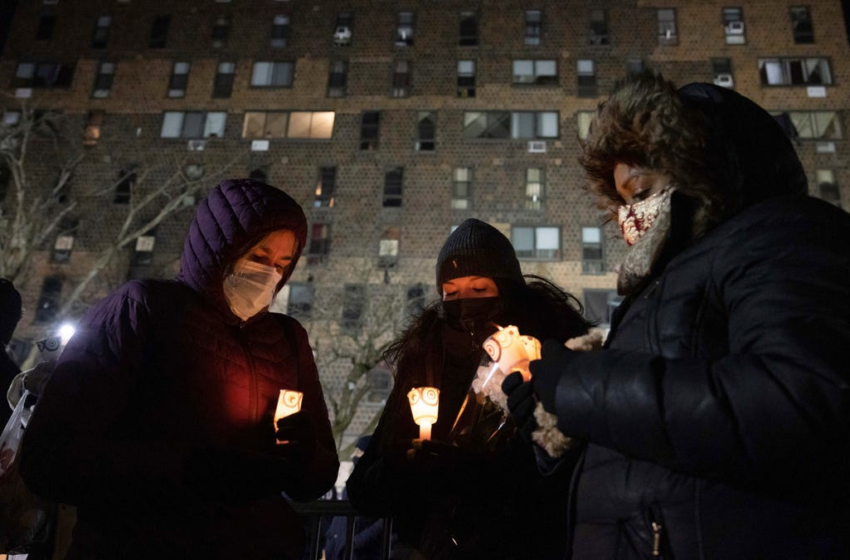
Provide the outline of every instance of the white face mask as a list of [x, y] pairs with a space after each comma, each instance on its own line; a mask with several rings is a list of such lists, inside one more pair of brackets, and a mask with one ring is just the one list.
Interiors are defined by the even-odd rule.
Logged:
[[282, 278], [275, 268], [245, 259], [240, 259], [235, 265], [232, 273], [225, 278], [224, 285], [224, 294], [233, 313], [243, 320], [247, 320], [269, 306], [273, 300], [275, 289]]

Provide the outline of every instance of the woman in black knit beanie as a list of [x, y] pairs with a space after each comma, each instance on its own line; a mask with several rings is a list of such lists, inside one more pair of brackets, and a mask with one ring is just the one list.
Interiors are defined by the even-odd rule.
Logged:
[[[355, 507], [364, 513], [393, 517], [398, 539], [392, 558], [560, 558], [565, 554], [566, 544], [562, 529], [567, 513], [565, 505], [551, 496], [566, 495], [576, 454], [565, 456], [547, 477], [540, 474], [532, 445], [516, 436], [492, 453], [450, 445], [452, 428], [483, 355], [481, 343], [501, 325], [515, 324], [521, 332], [541, 340], [553, 338], [563, 341], [586, 333], [589, 326], [576, 299], [543, 278], [523, 276], [511, 242], [493, 226], [471, 218], [462, 223], [447, 239], [436, 262], [436, 281], [441, 300], [425, 308], [388, 351], [386, 358], [394, 370], [395, 383], [369, 447], [347, 482], [348, 494]], [[433, 386], [440, 389], [439, 420], [432, 426], [432, 441], [420, 444], [406, 394], [412, 387]]]

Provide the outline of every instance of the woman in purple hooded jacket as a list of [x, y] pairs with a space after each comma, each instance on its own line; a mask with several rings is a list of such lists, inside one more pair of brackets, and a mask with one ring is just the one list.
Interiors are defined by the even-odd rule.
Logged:
[[[335, 481], [338, 462], [322, 391], [306, 332], [294, 318], [267, 312], [269, 304], [291, 274], [306, 242], [306, 219], [298, 204], [279, 189], [250, 180], [228, 180], [215, 188], [199, 208], [186, 237], [179, 276], [174, 281], [130, 281], [90, 309], [64, 353], [31, 421], [21, 455], [21, 472], [30, 488], [40, 496], [79, 507], [69, 558], [276, 558], [297, 556], [305, 543], [301, 522], [280, 494], [307, 501], [325, 493]], [[279, 421], [275, 434], [273, 417], [280, 389], [296, 389], [304, 393], [301, 412]], [[276, 436], [290, 443], [277, 445]]]

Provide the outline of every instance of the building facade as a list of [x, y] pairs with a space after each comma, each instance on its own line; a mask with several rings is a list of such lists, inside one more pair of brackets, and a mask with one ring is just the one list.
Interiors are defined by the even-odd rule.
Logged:
[[[70, 119], [85, 156], [71, 182], [80, 201], [71, 241], [49, 241], [35, 257], [32, 274], [22, 289], [27, 310], [18, 335], [36, 338], [51, 322], [50, 308], [90, 269], [103, 239], [126, 210], [127, 197], [95, 194], [148, 153], [165, 154], [194, 174], [231, 155], [240, 157], [231, 175], [258, 177], [284, 189], [304, 206], [310, 225], [310, 242], [279, 306], [306, 319], [332, 293], [341, 298], [340, 321], [356, 320], [365, 308], [356, 302], [369, 286], [399, 286], [408, 300], [435, 297], [434, 260], [451, 227], [472, 216], [492, 223], [513, 241], [525, 272], [548, 277], [580, 298], [592, 319], [605, 323], [618, 300], [615, 292], [616, 268], [626, 250], [615, 228], [601, 223], [601, 214], [586, 193], [578, 164], [579, 142], [599, 101], [627, 74], [652, 67], [680, 85], [699, 80], [735, 89], [775, 113], [787, 113], [798, 134], [797, 149], [808, 173], [811, 193], [841, 205], [850, 195], [850, 150], [843, 138], [850, 101], [850, 54], [839, 0], [742, 0], [738, 1], [648, 0], [444, 0], [347, 0], [86, 0], [35, 0], [19, 3], [0, 64], [5, 126], [14, 126], [18, 103], [59, 110]], [[93, 300], [130, 275], [173, 275], [191, 209], [187, 207], [123, 252], [114, 271], [86, 293]], [[381, 405], [375, 397], [350, 428], [355, 433]], [[346, 383], [332, 372], [322, 372], [328, 388]], [[387, 390], [377, 375], [375, 394]]]

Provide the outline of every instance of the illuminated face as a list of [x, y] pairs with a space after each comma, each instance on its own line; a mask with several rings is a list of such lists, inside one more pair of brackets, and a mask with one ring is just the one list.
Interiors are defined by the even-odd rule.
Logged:
[[245, 254], [243, 258], [250, 261], [259, 263], [269, 267], [275, 268], [277, 272], [283, 276], [286, 276], [286, 271], [291, 265], [295, 257], [297, 242], [295, 234], [289, 230], [279, 230], [269, 234], [261, 240]]
[[667, 175], [657, 171], [649, 170], [623, 163], [618, 163], [613, 172], [616, 189], [625, 203], [629, 205], [637, 203], [662, 190], [670, 184], [671, 178]]
[[498, 296], [498, 289], [493, 279], [489, 277], [471, 276], [467, 276], [453, 279], [443, 283], [442, 288], [443, 293], [442, 297], [443, 301], [448, 301], [462, 299], [493, 297]]

